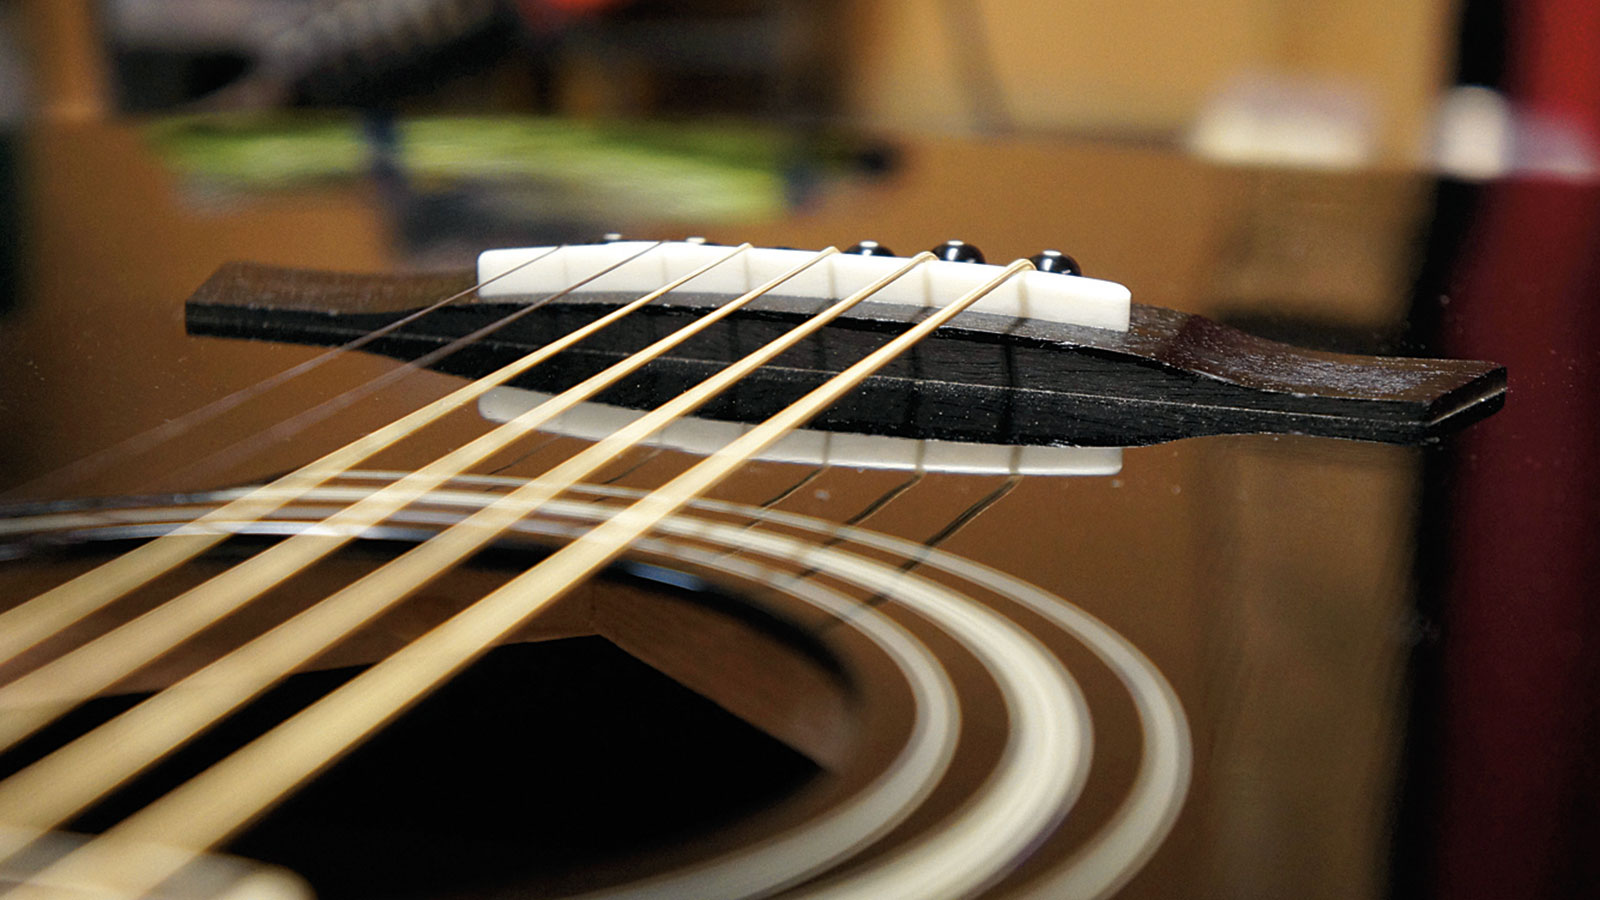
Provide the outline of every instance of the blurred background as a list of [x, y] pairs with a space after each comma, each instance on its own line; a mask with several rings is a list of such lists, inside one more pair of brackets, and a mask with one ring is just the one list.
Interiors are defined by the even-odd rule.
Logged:
[[1326, 349], [1495, 359], [1512, 373], [1507, 410], [1446, 446], [1421, 449], [1224, 440], [1130, 452], [1123, 493], [1084, 487], [1074, 500], [1104, 522], [1137, 521], [1145, 564], [1050, 585], [1074, 596], [1147, 594], [1173, 604], [1174, 616], [1119, 623], [1177, 682], [1196, 725], [1201, 776], [1183, 827], [1138, 890], [1150, 896], [1587, 897], [1600, 882], [1600, 609], [1591, 562], [1600, 539], [1595, 460], [1600, 449], [1600, 10], [1586, 0], [1192, 0], [790, 0], [0, 0], [0, 383], [8, 382], [6, 459], [42, 462], [131, 428], [131, 406], [177, 414], [199, 395], [60, 389], [48, 403], [18, 399], [28, 385], [70, 381], [83, 354], [119, 352], [51, 319], [54, 298], [96, 296], [110, 322], [146, 306], [177, 322], [177, 304], [225, 258], [350, 270], [407, 270], [466, 264], [484, 247], [591, 239], [608, 232], [813, 247], [874, 238], [906, 254], [954, 237], [977, 243], [996, 261], [1058, 247], [1147, 303], [1200, 312], [1268, 336]]

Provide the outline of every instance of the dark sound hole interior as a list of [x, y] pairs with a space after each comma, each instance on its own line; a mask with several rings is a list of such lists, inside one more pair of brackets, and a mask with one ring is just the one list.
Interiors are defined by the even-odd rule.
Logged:
[[[769, 805], [819, 773], [813, 763], [598, 637], [499, 647], [262, 820], [226, 848], [233, 853], [282, 865], [308, 878], [321, 898], [540, 896], [591, 887], [632, 874], [630, 862]], [[97, 832], [357, 674], [358, 668], [299, 674], [72, 824], [72, 830]], [[139, 696], [96, 699], [0, 760], [5, 773], [130, 706]]]

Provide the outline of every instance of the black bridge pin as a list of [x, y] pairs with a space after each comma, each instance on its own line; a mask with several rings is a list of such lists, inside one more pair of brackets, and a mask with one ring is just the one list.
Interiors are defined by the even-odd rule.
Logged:
[[931, 252], [940, 260], [956, 262], [968, 262], [981, 264], [985, 262], [985, 258], [980, 249], [975, 246], [959, 240], [949, 240], [931, 249]]
[[852, 255], [884, 257], [891, 257], [896, 255], [893, 251], [876, 241], [872, 240], [865, 240], [857, 243], [844, 251], [845, 254]]
[[1066, 254], [1056, 250], [1047, 249], [1030, 258], [1036, 269], [1041, 272], [1079, 276], [1083, 274], [1082, 268], [1074, 258]]

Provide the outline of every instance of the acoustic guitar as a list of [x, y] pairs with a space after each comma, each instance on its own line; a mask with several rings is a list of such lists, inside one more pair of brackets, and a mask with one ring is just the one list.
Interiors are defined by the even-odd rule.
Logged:
[[[186, 412], [130, 422], [72, 459], [33, 460], [14, 435], [0, 550], [0, 743], [0, 865], [10, 897], [1075, 897], [1188, 895], [1253, 852], [1230, 844], [1310, 831], [1309, 819], [1249, 820], [1248, 782], [1303, 784], [1337, 835], [1367, 827], [1382, 785], [1354, 790], [1392, 748], [1357, 727], [1381, 702], [1328, 702], [1317, 671], [1231, 662], [1290, 657], [1329, 620], [1364, 613], [1330, 604], [1302, 573], [1381, 573], [1369, 594], [1396, 590], [1378, 509], [1393, 501], [1383, 466], [1499, 408], [1506, 374], [1492, 363], [1352, 356], [1298, 349], [1151, 306], [1054, 252], [1000, 266], [958, 241], [907, 257], [872, 243], [814, 251], [677, 241], [615, 241], [485, 252], [472, 272], [359, 276], [233, 263], [196, 288], [179, 323], [125, 339], [158, 343], [166, 370], [127, 374], [154, 385], [271, 362], [278, 374], [217, 391]], [[1273, 518], [1244, 520], [1218, 475], [1251, 458], [1268, 474], [1241, 489]], [[1231, 528], [1233, 555], [1212, 558], [1198, 535]], [[1307, 704], [1276, 707], [1275, 682], [1297, 680]], [[1287, 601], [1306, 630], [1266, 636]], [[1225, 606], [1173, 585], [1227, 585]], [[1256, 756], [1263, 721], [1289, 751]]]

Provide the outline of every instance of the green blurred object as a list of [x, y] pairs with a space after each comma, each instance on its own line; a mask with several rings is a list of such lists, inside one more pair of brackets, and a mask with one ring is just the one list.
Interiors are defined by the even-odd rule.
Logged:
[[[785, 203], [782, 164], [788, 140], [775, 130], [736, 124], [586, 123], [554, 118], [514, 117], [431, 117], [403, 119], [399, 125], [400, 161], [406, 178], [416, 190], [534, 182], [600, 216], [707, 221], [747, 221], [779, 215]], [[254, 191], [292, 189], [364, 177], [373, 157], [356, 116], [273, 116], [189, 116], [157, 120], [145, 125], [145, 135], [162, 159], [183, 177], [225, 190]]]

